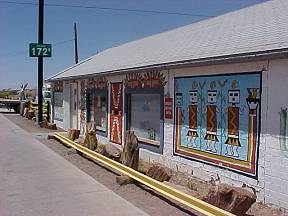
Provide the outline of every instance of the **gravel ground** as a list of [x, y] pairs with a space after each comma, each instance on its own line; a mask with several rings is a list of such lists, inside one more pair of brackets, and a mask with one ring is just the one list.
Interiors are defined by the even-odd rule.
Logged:
[[[68, 148], [54, 140], [47, 140], [47, 134], [52, 130], [37, 127], [34, 122], [21, 117], [17, 114], [5, 113], [5, 116], [20, 127], [33, 135], [45, 145], [85, 172], [98, 181], [122, 197], [147, 213], [154, 216], [170, 216], [195, 215], [192, 210], [187, 208], [156, 193], [145, 186], [138, 184], [132, 184], [120, 186], [116, 183], [115, 179], [117, 175], [104, 167], [93, 162], [79, 155], [74, 149]], [[272, 208], [268, 206], [255, 203], [248, 212], [248, 215], [263, 216], [288, 216], [287, 212], [283, 210]], [[170, 181], [169, 185], [183, 191], [191, 194], [195, 194], [195, 191], [189, 190], [189, 188], [177, 185], [173, 185]]]

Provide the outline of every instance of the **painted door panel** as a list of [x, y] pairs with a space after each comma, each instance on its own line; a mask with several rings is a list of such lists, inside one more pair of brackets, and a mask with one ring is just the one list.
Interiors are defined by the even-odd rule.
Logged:
[[110, 141], [111, 141], [118, 144], [122, 144], [122, 128], [123, 106], [122, 83], [111, 83], [110, 88]]
[[73, 128], [77, 128], [77, 116], [78, 104], [77, 106], [78, 100], [78, 96], [77, 83], [73, 83], [71, 84], [70, 85], [70, 127]]

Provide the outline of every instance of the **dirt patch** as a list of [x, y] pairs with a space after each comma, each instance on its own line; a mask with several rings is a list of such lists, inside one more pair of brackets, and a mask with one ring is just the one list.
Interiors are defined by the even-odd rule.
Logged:
[[[21, 128], [30, 133], [46, 133], [55, 132], [55, 130], [53, 130], [45, 128], [41, 128], [38, 126], [37, 126], [35, 121], [31, 120], [29, 120], [23, 117], [16, 113], [10, 113], [8, 114], [4, 114], [4, 116], [13, 122]], [[63, 131], [63, 130], [58, 128], [57, 131]]]
[[[5, 116], [20, 127], [30, 133], [41, 133], [43, 136], [35, 136], [38, 140], [73, 164], [92, 177], [97, 181], [101, 183], [120, 196], [130, 202], [150, 215], [161, 216], [170, 216], [195, 215], [194, 211], [180, 204], [170, 200], [156, 193], [152, 190], [140, 184], [132, 184], [120, 186], [116, 183], [116, 178], [117, 174], [112, 172], [108, 169], [86, 158], [79, 155], [74, 149], [68, 148], [54, 140], [47, 140], [44, 134], [55, 131], [47, 129], [36, 127], [34, 122], [24, 118], [16, 114], [5, 114]], [[170, 181], [164, 183], [179, 190], [198, 198], [199, 198], [208, 193], [209, 190], [214, 187], [210, 182], [206, 182], [192, 176], [178, 172], [173, 172]], [[256, 203], [247, 211], [248, 215], [263, 216], [279, 216], [288, 216], [288, 213], [283, 210], [272, 208], [266, 205], [262, 205], [261, 203]], [[150, 165], [146, 162], [140, 160], [139, 171], [143, 173], [147, 172]]]

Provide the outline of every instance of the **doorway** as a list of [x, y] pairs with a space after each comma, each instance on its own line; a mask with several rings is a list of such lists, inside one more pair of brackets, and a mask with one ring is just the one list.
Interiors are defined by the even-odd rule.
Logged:
[[79, 128], [77, 127], [78, 123], [77, 113], [78, 109], [78, 92], [77, 83], [71, 83], [70, 86], [70, 127], [73, 128]]

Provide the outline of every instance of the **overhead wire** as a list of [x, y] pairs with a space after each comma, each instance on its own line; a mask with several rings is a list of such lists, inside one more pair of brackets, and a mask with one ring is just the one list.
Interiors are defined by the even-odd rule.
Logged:
[[[154, 10], [132, 9], [126, 8], [103, 7], [97, 6], [80, 5], [62, 4], [54, 4], [46, 3], [45, 6], [52, 7], [59, 7], [87, 9], [109, 10], [115, 11], [132, 12], [148, 13], [161, 14], [175, 15], [186, 16], [200, 17], [205, 18], [210, 18], [215, 16], [206, 15], [202, 14], [196, 14], [177, 12], [162, 11]], [[0, 4], [5, 4], [24, 5], [29, 5], [36, 6], [40, 5], [38, 3], [28, 2], [8, 1], [4, 0], [0, 0]], [[73, 41], [73, 39], [69, 39], [69, 40], [57, 42], [52, 45], [56, 46], [67, 42]], [[9, 58], [24, 54], [24, 52], [23, 52], [8, 56]]]
[[[133, 9], [134, 8], [121, 8], [109, 7], [91, 6], [87, 5], [83, 5], [61, 4], [57, 4], [45, 3], [45, 6], [52, 7], [60, 7], [73, 8], [88, 9], [107, 10], [115, 11], [130, 12], [148, 13], [161, 14], [174, 15], [187, 16], [200, 17], [205, 18], [209, 18], [214, 17], [216, 16], [201, 14], [196, 14], [180, 12], [174, 12], [155, 10]], [[28, 2], [7, 1], [5, 1], [1, 0], [0, 3], [5, 4], [25, 5], [29, 5], [38, 6], [38, 3]]]

